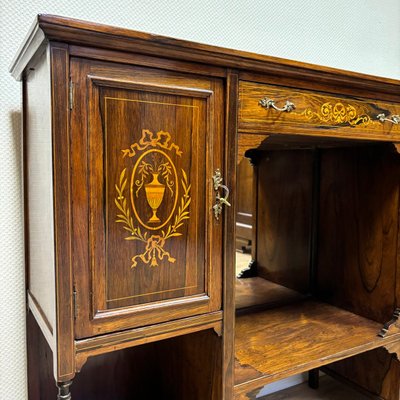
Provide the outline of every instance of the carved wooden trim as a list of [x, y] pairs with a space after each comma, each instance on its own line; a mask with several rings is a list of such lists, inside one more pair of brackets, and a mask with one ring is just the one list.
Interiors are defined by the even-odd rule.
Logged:
[[257, 262], [255, 259], [251, 259], [247, 268], [243, 269], [237, 276], [238, 279], [243, 279], [257, 276]]
[[261, 135], [249, 134], [240, 133], [238, 136], [238, 144], [237, 165], [241, 162], [244, 157], [246, 151], [252, 149], [257, 149], [263, 141], [269, 138], [269, 135], [265, 134]]
[[392, 143], [395, 148], [396, 151], [399, 155], [400, 153], [400, 143]]
[[222, 334], [222, 311], [212, 313], [183, 319], [183, 320], [169, 322], [115, 333], [108, 334], [92, 338], [75, 341], [75, 371], [79, 372], [89, 357], [107, 353], [113, 351], [131, 347], [164, 339], [196, 332], [208, 329], [213, 329], [220, 337]]
[[88, 355], [85, 353], [79, 353], [81, 354], [77, 354], [75, 358], [75, 369], [76, 373], [80, 373], [82, 368], [86, 363], [88, 359]]
[[[392, 319], [386, 323], [384, 325], [381, 330], [378, 334], [379, 337], [385, 338], [392, 333], [398, 333], [400, 328], [399, 322], [400, 312], [400, 308], [396, 308], [393, 313]], [[390, 343], [383, 346], [390, 354], [395, 354], [398, 360], [400, 361], [400, 341], [397, 341]]]
[[385, 349], [390, 354], [394, 354], [399, 362], [400, 360], [400, 342], [396, 342], [383, 346]]
[[223, 330], [222, 323], [221, 324], [217, 324], [213, 326], [213, 328], [214, 332], [219, 336], [217, 337], [222, 337]]

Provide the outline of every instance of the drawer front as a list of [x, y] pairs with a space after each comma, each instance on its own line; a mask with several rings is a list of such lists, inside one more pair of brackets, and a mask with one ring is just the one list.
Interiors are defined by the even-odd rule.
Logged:
[[[239, 130], [243, 132], [257, 132], [291, 134], [316, 135], [336, 137], [383, 140], [400, 140], [400, 121], [396, 119], [400, 114], [400, 104], [380, 102], [350, 97], [338, 97], [319, 92], [300, 91], [291, 88], [275, 86], [251, 82], [244, 81], [240, 83], [239, 106]], [[270, 99], [274, 101], [274, 106], [280, 109], [285, 108], [286, 101], [294, 104], [294, 109], [287, 111], [280, 111], [270, 107], [263, 107], [259, 101], [263, 99]], [[378, 115], [385, 119], [380, 122]]]

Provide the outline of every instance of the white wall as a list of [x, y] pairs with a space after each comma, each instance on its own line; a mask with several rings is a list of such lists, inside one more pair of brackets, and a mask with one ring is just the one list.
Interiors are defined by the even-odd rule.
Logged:
[[400, 0], [284, 0], [228, 0], [224, 1], [198, 0], [123, 0], [115, 1], [95, 0], [39, 0], [0, 0], [0, 189], [0, 400], [26, 400], [25, 367], [24, 286], [21, 185], [21, 141], [20, 137], [21, 95], [20, 84], [12, 80], [7, 71], [10, 62], [37, 13], [51, 13], [131, 28], [139, 30], [228, 47], [389, 77], [400, 78]]

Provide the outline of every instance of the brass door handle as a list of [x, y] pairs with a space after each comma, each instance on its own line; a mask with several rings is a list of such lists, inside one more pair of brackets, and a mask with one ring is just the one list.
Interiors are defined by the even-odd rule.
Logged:
[[267, 109], [272, 108], [276, 110], [276, 111], [285, 112], [290, 112], [296, 108], [294, 104], [294, 103], [291, 102], [287, 100], [282, 108], [277, 107], [274, 100], [267, 97], [263, 97], [265, 98], [259, 100], [259, 105]]
[[393, 115], [392, 117], [388, 118], [385, 117], [387, 116], [383, 113], [379, 114], [378, 114], [376, 118], [381, 122], [383, 123], [383, 122], [387, 121], [397, 125], [398, 124], [400, 124], [400, 115]]
[[[229, 194], [230, 192], [228, 187], [222, 183], [223, 179], [221, 173], [219, 169], [216, 169], [214, 174], [212, 178], [213, 178], [213, 183], [214, 189], [216, 192], [216, 202], [214, 206], [213, 207], [214, 215], [217, 221], [218, 219], [219, 221], [219, 216], [221, 215], [223, 207], [223, 205], [230, 207], [231, 205], [228, 201]], [[224, 192], [225, 190], [224, 196], [221, 196], [220, 191], [221, 188]]]

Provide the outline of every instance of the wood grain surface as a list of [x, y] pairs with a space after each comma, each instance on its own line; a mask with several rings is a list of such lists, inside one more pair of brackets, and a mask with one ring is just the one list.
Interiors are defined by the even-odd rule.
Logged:
[[321, 156], [319, 237], [318, 241], [317, 284], [320, 297], [332, 304], [349, 310], [363, 316], [383, 323], [390, 320], [397, 303], [398, 296], [396, 280], [398, 264], [398, 241], [399, 177], [400, 167], [398, 156], [391, 146], [369, 146], [364, 148], [321, 150]]
[[260, 387], [265, 384], [363, 352], [383, 346], [387, 342], [399, 341], [400, 335], [400, 330], [385, 338], [376, 336], [382, 326], [378, 323], [335, 307], [312, 300], [306, 301], [270, 310], [238, 316], [236, 320], [235, 353], [237, 361], [235, 387], [236, 393], [245, 393]]
[[68, 47], [64, 44], [53, 43], [50, 48], [52, 104], [51, 108], [52, 118], [53, 166], [53, 176], [54, 188], [53, 192], [54, 210], [54, 237], [55, 259], [56, 306], [57, 323], [55, 332], [57, 350], [54, 354], [54, 374], [57, 381], [63, 382], [72, 379], [75, 374], [75, 362], [73, 350], [74, 328], [73, 282], [72, 259], [72, 244], [71, 179], [70, 173], [71, 169], [69, 126], [69, 60]]
[[[223, 314], [222, 347], [222, 358], [223, 356], [222, 369], [216, 373], [222, 375], [222, 399], [233, 399], [234, 375], [234, 354], [233, 350], [234, 346], [235, 302], [235, 285], [236, 269], [235, 244], [236, 202], [233, 200], [230, 208], [224, 212], [226, 212], [224, 219], [224, 258], [223, 281]], [[234, 70], [229, 70], [226, 89], [226, 115], [225, 138], [225, 154], [236, 154], [238, 146], [237, 137], [236, 133], [237, 129], [238, 73]], [[226, 184], [231, 190], [233, 194], [236, 190], [236, 161], [235, 157], [225, 157]], [[215, 378], [219, 379], [218, 374]]]
[[304, 299], [305, 295], [286, 287], [259, 277], [248, 277], [250, 278], [236, 279], [235, 298], [236, 310], [243, 312], [256, 309], [254, 308], [270, 308], [285, 304], [292, 303]]
[[286, 286], [300, 292], [307, 293], [309, 289], [309, 276], [310, 256], [312, 197], [313, 176], [312, 172], [314, 152], [306, 150], [266, 152], [258, 164], [257, 214], [256, 235], [256, 258], [258, 275], [272, 281]]

